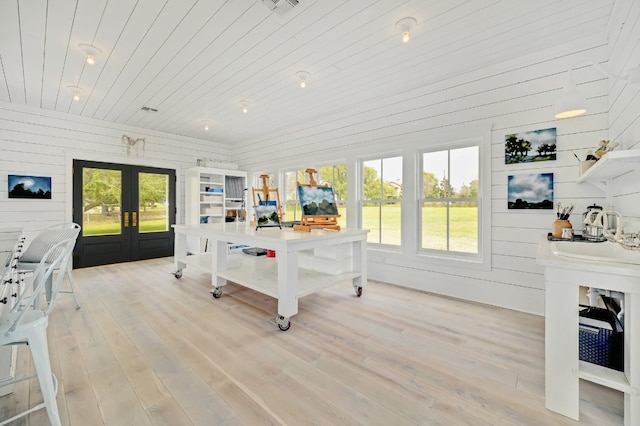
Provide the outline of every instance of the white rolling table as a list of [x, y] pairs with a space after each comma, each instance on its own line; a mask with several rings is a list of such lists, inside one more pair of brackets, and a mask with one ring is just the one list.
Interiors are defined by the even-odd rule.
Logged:
[[[362, 295], [362, 290], [367, 280], [366, 267], [366, 244], [367, 230], [344, 229], [339, 231], [327, 230], [313, 230], [309, 233], [296, 231], [290, 228], [280, 229], [276, 227], [255, 229], [244, 222], [186, 225], [173, 225], [175, 232], [175, 278], [182, 278], [183, 270], [187, 265], [211, 271], [212, 293], [215, 298], [222, 296], [222, 287], [230, 281], [278, 299], [278, 315], [274, 320], [281, 330], [287, 330], [290, 326], [290, 317], [298, 313], [298, 298], [318, 291], [344, 281], [351, 281], [357, 296]], [[350, 244], [351, 269], [347, 271], [333, 270], [304, 269], [299, 267], [299, 252], [306, 251]], [[264, 256], [250, 256], [242, 253], [227, 255], [227, 243], [242, 244], [276, 251], [276, 258], [268, 258]], [[209, 239], [210, 252], [188, 255], [187, 244], [187, 236], [195, 236]]]

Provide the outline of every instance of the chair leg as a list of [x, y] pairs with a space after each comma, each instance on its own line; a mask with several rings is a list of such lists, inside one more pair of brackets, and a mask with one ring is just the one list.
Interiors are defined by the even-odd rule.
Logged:
[[71, 293], [73, 297], [75, 303], [76, 309], [80, 309], [80, 306], [76, 295], [75, 292], [74, 284], [72, 274], [71, 266], [68, 265], [65, 269], [66, 269], [66, 273], [68, 277], [70, 288]]
[[61, 426], [60, 418], [56, 400], [56, 391], [51, 369], [47, 341], [47, 322], [43, 323], [45, 324], [34, 327], [28, 341], [34, 365], [43, 397], [46, 410], [52, 426]]

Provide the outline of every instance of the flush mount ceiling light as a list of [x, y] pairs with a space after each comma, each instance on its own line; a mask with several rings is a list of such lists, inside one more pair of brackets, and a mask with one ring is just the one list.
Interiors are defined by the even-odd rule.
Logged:
[[410, 32], [417, 23], [416, 19], [412, 17], [406, 17], [399, 20], [396, 24], [396, 29], [401, 32], [402, 36], [402, 40], [404, 43], [408, 43], [410, 39]]
[[209, 131], [211, 124], [212, 123], [208, 120], [203, 120], [203, 126], [205, 131]]
[[[563, 92], [556, 101], [555, 106], [555, 118], [560, 119], [577, 117], [586, 113], [586, 100], [584, 96], [576, 87], [572, 77], [572, 70], [578, 66], [574, 66], [567, 71], [567, 81], [564, 86]], [[613, 74], [595, 62], [590, 62], [585, 65], [592, 65], [597, 70], [608, 77], [616, 80], [628, 82], [630, 84], [640, 84], [640, 65], [630, 69], [626, 77], [623, 77]]]
[[296, 74], [297, 77], [301, 88], [305, 88], [308, 80], [310, 76], [310, 73], [306, 71], [298, 71]]
[[251, 104], [251, 102], [247, 100], [240, 100], [239, 102], [242, 107], [242, 112], [246, 114], [247, 112], [248, 114], [248, 109]]
[[101, 49], [97, 48], [97, 47], [90, 44], [79, 44], [80, 49], [86, 54], [86, 60], [87, 64], [92, 65], [96, 64], [95, 63], [95, 56], [96, 56], [102, 53]]
[[80, 99], [80, 93], [83, 93], [84, 91], [83, 89], [77, 86], [69, 85], [71, 86], [67, 86], [72, 92], [72, 97], [74, 101], [79, 101]]

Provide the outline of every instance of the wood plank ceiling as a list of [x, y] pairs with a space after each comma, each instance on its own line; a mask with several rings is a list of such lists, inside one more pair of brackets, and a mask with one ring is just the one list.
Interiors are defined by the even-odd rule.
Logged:
[[[280, 0], [0, 0], [0, 100], [229, 144], [259, 137], [331, 114], [347, 113], [350, 108], [551, 46], [560, 41], [570, 41], [605, 30], [615, 1], [607, 0], [299, 0], [299, 4], [283, 15], [267, 6]], [[395, 22], [409, 15], [417, 20], [409, 43], [403, 44]], [[92, 66], [87, 64], [80, 44], [92, 44], [101, 50]], [[299, 88], [296, 73], [301, 70], [310, 72], [307, 88]], [[249, 113], [243, 115], [239, 100], [250, 100]], [[71, 85], [79, 87], [79, 101], [73, 101]], [[144, 111], [141, 107], [155, 108], [158, 112]]]

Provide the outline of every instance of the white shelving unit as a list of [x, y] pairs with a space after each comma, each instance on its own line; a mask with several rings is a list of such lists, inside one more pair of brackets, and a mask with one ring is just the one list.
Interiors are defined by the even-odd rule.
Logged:
[[[228, 215], [241, 218], [246, 216], [245, 210], [246, 206], [245, 192], [247, 176], [246, 172], [242, 171], [202, 167], [193, 167], [185, 170], [185, 224], [224, 223]], [[189, 238], [189, 252], [196, 253], [208, 250], [208, 245], [206, 240], [198, 238]]]
[[590, 168], [577, 179], [578, 183], [586, 182], [590, 183], [604, 191], [609, 203], [611, 198], [610, 189], [610, 182], [614, 179], [627, 173], [634, 170], [640, 170], [640, 148], [631, 150], [613, 151], [605, 155], [600, 159]]

